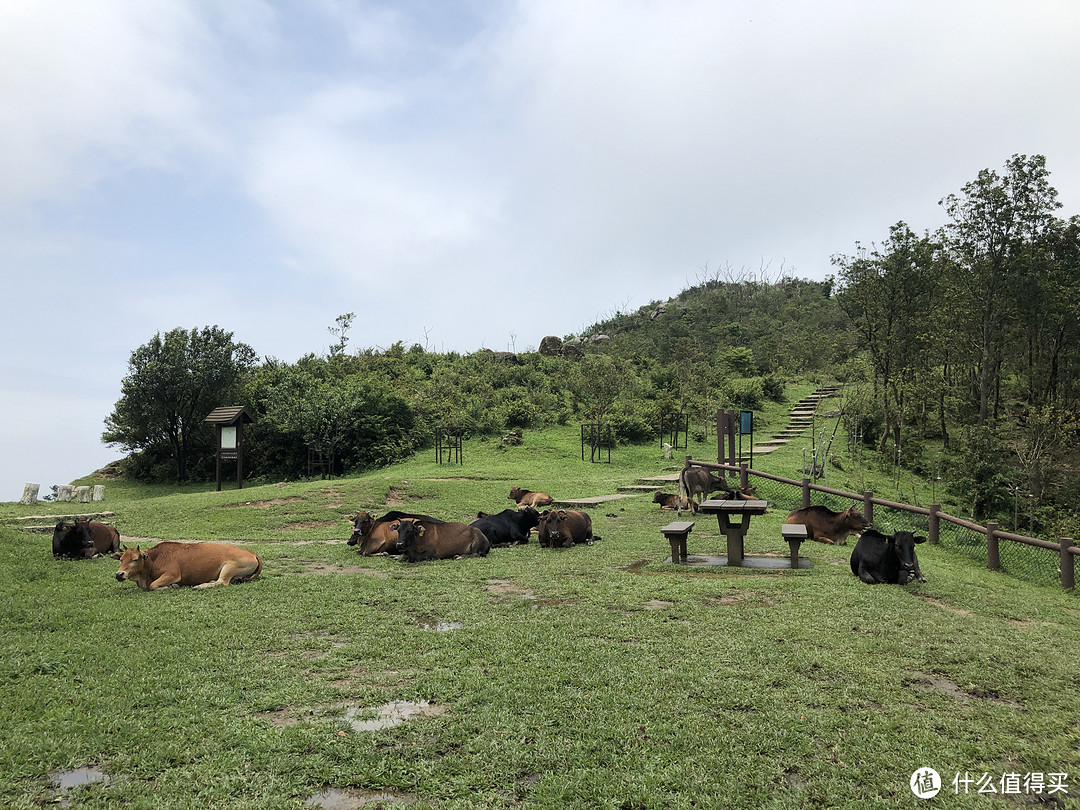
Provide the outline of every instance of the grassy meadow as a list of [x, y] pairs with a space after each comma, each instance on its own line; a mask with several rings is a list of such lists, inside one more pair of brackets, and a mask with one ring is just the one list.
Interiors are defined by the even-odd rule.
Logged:
[[[115, 581], [116, 560], [54, 561], [48, 534], [28, 532], [19, 517], [70, 513], [72, 504], [0, 505], [0, 593], [4, 608], [0, 656], [0, 805], [39, 808], [63, 800], [87, 808], [302, 808], [335, 790], [343, 807], [646, 808], [989, 807], [1080, 806], [1080, 702], [1076, 697], [1080, 604], [1074, 595], [994, 573], [943, 548], [922, 546], [918, 556], [929, 581], [905, 587], [863, 585], [847, 567], [851, 548], [804, 544], [810, 570], [766, 572], [672, 566], [659, 527], [674, 519], [643, 494], [590, 509], [599, 543], [553, 551], [535, 544], [493, 551], [485, 558], [408, 565], [390, 557], [361, 558], [345, 544], [355, 510], [400, 508], [458, 521], [511, 506], [506, 494], [514, 484], [564, 497], [603, 495], [677, 465], [654, 445], [617, 448], [609, 465], [581, 461], [576, 427], [526, 432], [522, 447], [467, 440], [462, 465], [436, 465], [430, 450], [401, 465], [346, 479], [275, 484], [220, 492], [107, 483], [105, 508], [125, 538], [226, 540], [253, 549], [265, 559], [261, 578], [235, 587], [150, 593]], [[379, 731], [357, 731], [345, 714], [367, 719], [393, 701], [425, 701], [427, 714]], [[787, 510], [778, 509], [751, 522], [747, 552], [787, 554], [779, 532]], [[1003, 775], [1067, 773], [1068, 794], [1001, 793]], [[692, 554], [724, 553], [715, 519], [698, 517], [688, 545]], [[797, 478], [802, 443], [757, 462], [760, 469]], [[919, 799], [908, 786], [912, 772], [934, 767], [945, 782], [936, 799]], [[57, 771], [93, 767], [108, 779], [66, 791], [53, 785]], [[954, 793], [955, 774], [991, 778], [999, 794]], [[689, 447], [695, 458], [716, 458], [712, 440]]]

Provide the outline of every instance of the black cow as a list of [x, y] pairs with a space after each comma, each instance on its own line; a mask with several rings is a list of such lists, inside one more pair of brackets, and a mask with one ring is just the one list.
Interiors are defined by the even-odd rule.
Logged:
[[909, 531], [899, 531], [890, 536], [869, 528], [859, 537], [851, 556], [850, 565], [853, 573], [868, 584], [886, 583], [903, 585], [915, 578], [922, 582], [926, 581], [919, 567], [914, 545], [927, 541], [925, 537], [915, 535]]
[[53, 543], [53, 556], [81, 559], [87, 559], [108, 554], [117, 554], [120, 549], [120, 534], [115, 528], [106, 524], [84, 518], [70, 523], [60, 520], [54, 528]]
[[481, 515], [468, 525], [481, 530], [493, 546], [504, 546], [528, 543], [530, 529], [540, 524], [540, 513], [532, 507], [526, 506], [519, 509], [507, 509], [495, 515]]

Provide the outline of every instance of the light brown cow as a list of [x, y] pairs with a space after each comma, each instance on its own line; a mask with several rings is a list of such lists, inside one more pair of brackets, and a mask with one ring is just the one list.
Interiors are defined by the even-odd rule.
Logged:
[[519, 508], [529, 506], [535, 508], [550, 505], [554, 502], [551, 496], [542, 492], [536, 492], [520, 488], [515, 486], [509, 494], [507, 498], [516, 502]]
[[143, 590], [159, 590], [174, 586], [192, 586], [197, 590], [236, 582], [244, 582], [259, 576], [262, 566], [261, 558], [253, 552], [232, 545], [215, 543], [186, 543], [165, 541], [143, 550], [139, 546], [123, 549], [116, 579], [120, 581], [130, 580]]
[[802, 524], [807, 527], [809, 539], [829, 544], [846, 545], [848, 535], [859, 534], [872, 525], [854, 505], [840, 512], [835, 512], [825, 506], [815, 505], [806, 508], [792, 511], [785, 520], [785, 524]]
[[680, 515], [682, 511], [689, 511], [695, 514], [698, 510], [698, 506], [696, 502], [685, 495], [655, 492], [653, 502], [659, 504], [661, 509], [679, 510]]

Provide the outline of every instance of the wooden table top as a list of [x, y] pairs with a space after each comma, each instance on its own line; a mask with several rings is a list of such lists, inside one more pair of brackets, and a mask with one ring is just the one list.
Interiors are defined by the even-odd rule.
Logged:
[[761, 500], [717, 499], [709, 499], [702, 502], [699, 507], [700, 511], [708, 513], [715, 513], [720, 512], [738, 514], [749, 514], [754, 515], [766, 513], [768, 505], [767, 501]]

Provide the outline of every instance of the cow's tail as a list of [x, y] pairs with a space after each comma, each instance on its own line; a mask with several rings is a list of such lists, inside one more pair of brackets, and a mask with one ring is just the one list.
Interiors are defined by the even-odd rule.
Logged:
[[679, 474], [679, 493], [680, 497], [686, 497], [688, 490], [685, 479], [686, 472], [690, 467], [684, 467]]

